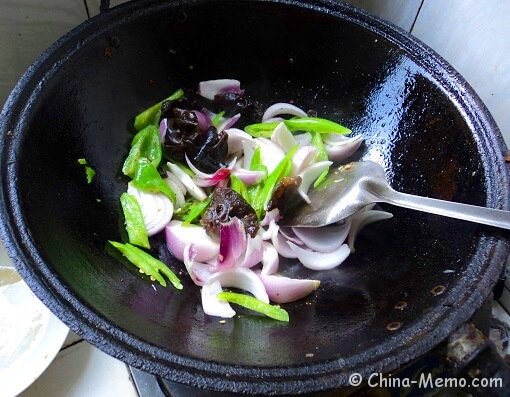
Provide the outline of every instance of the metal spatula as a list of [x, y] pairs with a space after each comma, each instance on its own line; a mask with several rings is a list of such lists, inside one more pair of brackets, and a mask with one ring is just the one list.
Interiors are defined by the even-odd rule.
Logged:
[[389, 185], [386, 179], [384, 169], [376, 163], [368, 161], [353, 162], [338, 168], [331, 172], [326, 180], [316, 189], [311, 190], [309, 194], [311, 205], [304, 204], [285, 216], [279, 224], [287, 226], [314, 227], [327, 225], [343, 219], [353, 214], [369, 204], [383, 202], [402, 207], [449, 217], [460, 219], [510, 230], [510, 211], [506, 211], [446, 201], [407, 194], [395, 191]]

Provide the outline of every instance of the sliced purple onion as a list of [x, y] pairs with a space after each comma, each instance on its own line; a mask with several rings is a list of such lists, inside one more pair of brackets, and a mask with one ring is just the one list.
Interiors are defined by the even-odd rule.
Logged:
[[[285, 156], [285, 154], [281, 148], [269, 139], [263, 138], [256, 138], [255, 140], [260, 147], [261, 155], [261, 161], [267, 168], [270, 174], [278, 165]], [[246, 159], [246, 152], [245, 157]]]
[[201, 131], [204, 132], [212, 126], [212, 122], [210, 117], [206, 113], [199, 111], [194, 111], [195, 114]]
[[354, 154], [358, 150], [361, 145], [363, 141], [363, 137], [360, 135], [345, 141], [334, 144], [329, 144], [325, 145], [328, 156], [329, 159], [336, 162], [340, 162], [345, 160]]
[[293, 164], [291, 176], [295, 176], [302, 172], [307, 168], [313, 164], [317, 156], [317, 149], [312, 146], [301, 146], [296, 152], [292, 159]]
[[279, 257], [278, 252], [274, 246], [269, 243], [264, 241], [262, 244], [262, 268], [261, 273], [264, 275], [270, 275], [275, 273], [278, 271], [279, 263]]
[[261, 226], [266, 227], [264, 226], [269, 226], [272, 221], [278, 222], [281, 218], [279, 209], [278, 208], [274, 208], [273, 210], [266, 212], [265, 216], [261, 222], [260, 223]]
[[194, 244], [189, 243], [185, 246], [183, 256], [183, 261], [190, 277], [194, 283], [198, 286], [202, 286], [210, 278], [214, 271], [212, 266], [208, 264], [195, 261], [198, 253], [196, 248]]
[[266, 303], [269, 303], [269, 299], [265, 289], [264, 285], [258, 276], [252, 270], [242, 267], [238, 267], [236, 268], [230, 269], [216, 273], [210, 277], [208, 281], [204, 286], [204, 287], [218, 281], [223, 288], [236, 288], [247, 291], [253, 295], [258, 299]]
[[195, 167], [186, 155], [185, 156], [186, 161], [190, 169], [197, 175], [193, 180], [197, 186], [204, 187], [208, 187], [215, 186], [222, 181], [229, 178], [231, 171], [235, 164], [238, 159], [234, 158], [225, 169], [225, 167], [219, 169], [213, 174], [208, 174], [201, 171]]
[[188, 192], [195, 198], [200, 201], [204, 201], [208, 197], [204, 191], [193, 182], [192, 178], [181, 169], [178, 165], [168, 162], [167, 165], [170, 170], [186, 188], [187, 192]]
[[162, 119], [160, 124], [159, 126], [159, 130], [160, 134], [161, 142], [164, 142], [165, 137], [168, 126], [168, 121], [165, 117], [164, 119]]
[[210, 187], [218, 185], [225, 187], [227, 183], [221, 183], [227, 181], [228, 183], [228, 179], [231, 173], [230, 169], [226, 168], [221, 168], [211, 175], [211, 177], [205, 179], [198, 177], [196, 177], [193, 179], [197, 186], [204, 187]]
[[236, 313], [231, 307], [229, 303], [225, 301], [220, 301], [217, 297], [218, 294], [222, 292], [222, 287], [219, 281], [205, 283], [201, 290], [202, 306], [204, 313], [211, 316], [215, 316], [225, 318], [232, 318]]
[[319, 288], [320, 284], [320, 280], [298, 279], [293, 279], [286, 277], [274, 275], [267, 275], [260, 273], [259, 276], [266, 289], [267, 294], [272, 302], [282, 304], [296, 301], [305, 297]]
[[337, 250], [345, 242], [351, 226], [350, 220], [342, 225], [328, 226], [317, 228], [300, 228], [296, 227], [292, 228], [295, 234], [306, 247], [319, 252], [331, 252]]
[[289, 243], [279, 232], [279, 228], [277, 225], [273, 228], [273, 232], [271, 238], [272, 243], [275, 248], [280, 255], [286, 258], [297, 258], [297, 256], [294, 252], [290, 247]]
[[268, 108], [265, 112], [262, 118], [263, 123], [269, 119], [279, 115], [291, 115], [301, 117], [306, 117], [307, 113], [298, 107], [289, 103], [276, 103]]
[[203, 81], [199, 83], [199, 95], [205, 98], [210, 100], [214, 100], [214, 97], [219, 94], [231, 92], [235, 93], [242, 94], [243, 92], [240, 87], [241, 84], [240, 81], [231, 79], [219, 79], [215, 80]]
[[294, 233], [293, 228], [280, 226], [279, 232], [283, 235], [283, 237], [292, 242], [298, 245], [304, 245], [303, 241], [301, 241], [299, 237]]
[[202, 108], [201, 112], [207, 117], [211, 120], [214, 119], [214, 118], [217, 114], [208, 109], [204, 107], [205, 108]]
[[332, 161], [323, 161], [314, 164], [310, 166], [299, 174], [302, 180], [301, 184], [298, 189], [298, 191], [302, 198], [310, 205], [311, 202], [307, 194], [310, 187], [319, 176], [332, 165]]
[[289, 151], [297, 144], [295, 139], [290, 131], [282, 121], [274, 130], [271, 137], [271, 141], [279, 146], [285, 152]]
[[263, 241], [261, 236], [257, 235], [253, 238], [248, 236], [244, 257], [241, 257], [238, 262], [238, 266], [243, 267], [250, 268], [260, 263], [263, 259]]
[[241, 118], [241, 114], [237, 114], [232, 117], [226, 119], [222, 119], [217, 128], [218, 132], [219, 133], [234, 126], [239, 120]]
[[249, 185], [254, 185], [258, 183], [265, 177], [265, 173], [262, 171], [251, 171], [243, 169], [233, 169], [232, 174], [239, 178], [244, 184]]
[[250, 135], [243, 131], [239, 129], [235, 128], [224, 129], [226, 134], [227, 132], [228, 137], [228, 154], [230, 155], [242, 152], [243, 148], [243, 143], [242, 145], [243, 140], [253, 141], [253, 139]]
[[288, 242], [291, 249], [296, 255], [299, 261], [306, 267], [313, 270], [329, 270], [335, 268], [345, 261], [345, 260], [349, 255], [351, 251], [348, 245], [344, 244], [334, 251], [327, 253], [323, 253], [314, 251], [306, 250], [290, 242]]
[[392, 214], [384, 211], [373, 210], [365, 208], [355, 214], [351, 217], [352, 221], [352, 225], [350, 231], [348, 239], [348, 244], [352, 252], [354, 252], [354, 243], [359, 232], [367, 225], [375, 222], [392, 218], [393, 216]]
[[311, 144], [312, 138], [311, 134], [307, 132], [306, 133], [298, 134], [299, 135], [294, 135], [294, 138], [299, 145], [302, 146], [307, 146]]
[[184, 225], [182, 221], [173, 220], [165, 227], [166, 242], [170, 251], [175, 257], [181, 261], [184, 261], [184, 249], [189, 244], [193, 244], [196, 251], [196, 257], [193, 259], [199, 262], [206, 262], [211, 259], [216, 257], [219, 253], [220, 248], [218, 242], [211, 239], [203, 227], [195, 225]]
[[229, 222], [220, 224], [220, 242], [217, 266], [217, 270], [222, 270], [232, 268], [238, 263], [238, 259], [245, 253], [247, 246], [246, 234], [243, 222], [235, 216]]

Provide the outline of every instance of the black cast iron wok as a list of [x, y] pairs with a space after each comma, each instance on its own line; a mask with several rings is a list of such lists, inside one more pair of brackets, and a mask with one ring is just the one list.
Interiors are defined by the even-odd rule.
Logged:
[[[466, 82], [431, 50], [399, 30], [346, 5], [328, 1], [147, 1], [118, 7], [79, 26], [44, 53], [21, 80], [7, 102], [1, 117], [1, 228], [4, 241], [19, 270], [31, 288], [67, 325], [104, 351], [136, 367], [188, 385], [216, 390], [258, 393], [304, 393], [347, 385], [348, 374], [391, 370], [432, 348], [465, 321], [489, 294], [509, 253], [508, 239], [495, 229], [389, 207], [395, 218], [367, 229], [357, 244], [357, 251], [339, 269], [315, 274], [292, 262], [283, 267], [287, 275], [321, 278], [321, 288], [311, 298], [286, 306], [292, 319], [289, 325], [246, 314], [222, 325], [202, 313], [198, 289], [184, 276], [184, 290], [154, 288], [130, 266], [111, 257], [105, 250], [105, 242], [122, 238], [118, 199], [127, 186], [118, 170], [132, 140], [127, 126], [134, 114], [180, 87], [192, 87], [201, 80], [226, 77], [240, 79], [249, 93], [267, 103], [290, 100], [345, 124], [367, 139], [361, 157], [382, 163], [393, 186], [404, 192], [509, 210], [508, 169], [503, 160], [504, 142], [490, 114]], [[98, 174], [88, 186], [77, 159], [85, 157]], [[160, 254], [176, 269], [183, 269], [160, 245]], [[405, 311], [393, 308], [400, 300], [408, 303]]]

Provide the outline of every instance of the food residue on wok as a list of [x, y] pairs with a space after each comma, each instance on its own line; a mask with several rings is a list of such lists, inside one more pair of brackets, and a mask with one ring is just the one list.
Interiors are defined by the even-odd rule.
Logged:
[[[110, 242], [142, 273], [164, 286], [170, 281], [175, 288], [182, 289], [183, 285], [176, 274], [163, 262], [153, 257], [144, 250], [150, 248], [150, 237], [164, 231], [169, 251], [183, 263], [189, 278], [201, 288], [202, 308], [207, 315], [229, 318], [236, 314], [229, 303], [240, 305], [280, 321], [289, 321], [288, 313], [278, 305], [302, 299], [316, 290], [320, 284], [319, 280], [290, 278], [280, 275], [280, 257], [296, 258], [306, 267], [316, 271], [332, 269], [340, 265], [351, 254], [356, 235], [364, 225], [385, 217], [373, 215], [378, 212], [369, 207], [336, 224], [316, 229], [283, 227], [279, 225], [288, 203], [299, 201], [310, 202], [308, 195], [309, 189], [322, 183], [332, 164], [344, 161], [357, 151], [363, 140], [361, 136], [350, 137], [351, 131], [337, 122], [312, 116], [294, 104], [277, 102], [265, 110], [241, 88], [238, 80], [212, 80], [199, 83], [198, 92], [180, 90], [141, 113], [135, 119], [134, 125], [137, 131], [122, 169], [124, 175], [130, 179], [126, 193], [120, 197], [129, 243]], [[229, 288], [240, 290], [250, 295], [224, 290]]]

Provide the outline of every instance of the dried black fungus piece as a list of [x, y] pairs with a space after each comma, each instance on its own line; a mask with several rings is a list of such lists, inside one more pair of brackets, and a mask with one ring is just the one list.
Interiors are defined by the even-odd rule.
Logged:
[[164, 139], [163, 146], [165, 156], [168, 160], [185, 163], [185, 154], [190, 159], [197, 168], [206, 173], [213, 173], [217, 170], [225, 165], [225, 161], [228, 154], [228, 136], [225, 132], [218, 133], [216, 127], [211, 127], [203, 133], [200, 129], [196, 115], [193, 111], [173, 107], [171, 110], [166, 109], [168, 124]]
[[230, 92], [216, 95], [214, 99], [214, 107], [219, 111], [225, 111], [226, 117], [231, 117], [239, 113], [241, 114], [241, 118], [236, 126], [237, 127], [244, 127], [245, 125], [257, 123], [262, 119], [262, 113], [260, 104], [244, 94]]
[[278, 208], [282, 214], [287, 206], [288, 207], [289, 203], [294, 202], [297, 194], [297, 190], [301, 184], [302, 180], [300, 176], [294, 177], [285, 177], [280, 181], [275, 190], [269, 203], [268, 204], [267, 211]]
[[161, 108], [160, 123], [163, 118], [172, 119], [170, 118], [174, 117], [172, 112], [174, 108], [185, 109], [191, 111], [196, 110], [200, 110], [208, 105], [207, 104], [206, 100], [200, 97], [192, 90], [186, 89], [184, 96], [180, 99], [176, 101], [163, 101]]
[[219, 234], [220, 223], [229, 222], [232, 218], [237, 217], [242, 221], [246, 232], [254, 238], [259, 227], [257, 215], [255, 211], [241, 195], [227, 187], [214, 189], [210, 205], [202, 217], [201, 223], [209, 233], [215, 234]]

